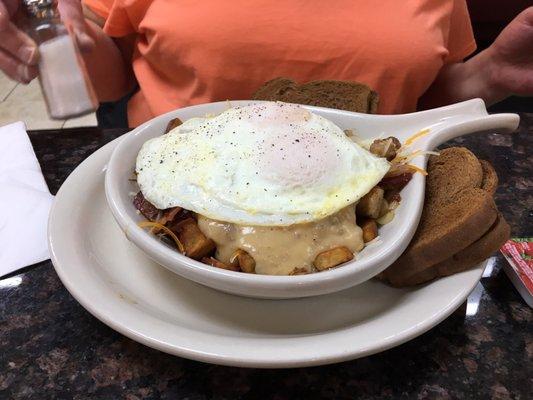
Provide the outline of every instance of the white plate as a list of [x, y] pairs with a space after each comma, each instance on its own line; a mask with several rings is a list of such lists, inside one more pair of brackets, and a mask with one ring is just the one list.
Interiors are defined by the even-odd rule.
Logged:
[[[371, 278], [393, 263], [406, 248], [415, 232], [423, 207], [425, 180], [421, 174], [415, 174], [412, 180], [402, 191], [402, 199], [392, 222], [379, 228], [379, 241], [365, 247], [354, 259], [336, 268], [318, 273], [293, 276], [273, 276], [235, 272], [213, 267], [184, 256], [152, 234], [138, 226], [138, 222], [144, 219], [133, 206], [131, 193], [138, 192], [138, 186], [130, 181], [139, 150], [148, 139], [161, 136], [170, 119], [177, 117], [184, 121], [190, 118], [219, 113], [227, 109], [227, 102], [204, 104], [178, 109], [150, 120], [126, 135], [114, 151], [109, 162], [105, 182], [106, 197], [113, 215], [130, 240], [154, 260], [174, 272], [195, 282], [230, 293], [259, 298], [296, 298], [336, 292], [359, 284]], [[427, 127], [431, 132], [416, 142], [412, 150], [429, 150], [450, 138], [475, 132], [495, 130], [499, 132], [509, 132], [515, 130], [519, 120], [516, 114], [501, 114], [489, 115], [482, 100], [475, 99], [440, 108], [403, 115], [371, 115], [331, 109], [304, 106], [312, 111], [332, 121], [343, 129], [355, 129], [361, 138], [369, 139], [382, 135], [386, 136], [393, 135], [403, 142], [414, 133]], [[425, 168], [426, 157], [417, 157], [411, 162], [419, 167]], [[251, 101], [233, 101], [232, 106], [249, 105]]]
[[134, 340], [165, 352], [192, 359], [226, 365], [254, 367], [289, 367], [319, 365], [357, 358], [385, 350], [414, 338], [437, 324], [449, 315], [463, 302], [479, 280], [485, 263], [472, 270], [448, 277], [415, 289], [394, 289], [375, 281], [369, 281], [358, 286], [329, 295], [291, 300], [262, 300], [235, 296], [216, 291], [184, 279], [153, 262], [127, 240], [108, 210], [104, 192], [104, 178], [107, 160], [119, 139], [99, 150], [82, 163], [67, 179], [56, 197], [49, 221], [49, 243], [52, 261], [61, 280], [73, 296], [92, 314], [111, 327]]

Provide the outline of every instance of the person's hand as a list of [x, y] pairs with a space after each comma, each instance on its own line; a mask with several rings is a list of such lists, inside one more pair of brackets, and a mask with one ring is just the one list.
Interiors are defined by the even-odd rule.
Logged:
[[492, 45], [487, 50], [490, 62], [490, 78], [492, 83], [498, 91], [506, 94], [525, 95], [533, 95], [533, 7], [529, 7], [517, 16], [500, 34]]
[[[37, 76], [38, 51], [35, 42], [25, 33], [16, 26], [12, 19], [20, 4], [20, 0], [0, 0], [0, 68], [6, 75], [12, 79], [22, 83], [28, 83]], [[58, 7], [62, 21], [73, 30], [78, 45], [82, 51], [90, 50], [94, 45], [94, 39], [92, 38], [90, 29], [84, 17], [80, 0], [58, 0]]]

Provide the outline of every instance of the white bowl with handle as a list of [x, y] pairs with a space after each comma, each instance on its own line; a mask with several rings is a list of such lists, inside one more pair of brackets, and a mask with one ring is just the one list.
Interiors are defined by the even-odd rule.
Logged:
[[[402, 201], [396, 210], [394, 220], [379, 229], [379, 240], [366, 247], [351, 261], [330, 270], [306, 275], [286, 276], [274, 276], [244, 273], [218, 269], [187, 257], [137, 225], [143, 218], [132, 205], [132, 193], [138, 190], [130, 180], [135, 167], [136, 157], [143, 143], [150, 139], [163, 134], [168, 122], [176, 117], [184, 121], [190, 118], [220, 113], [229, 107], [227, 102], [217, 102], [182, 108], [154, 118], [123, 136], [112, 154], [107, 167], [105, 185], [107, 201], [113, 215], [126, 236], [152, 259], [177, 274], [198, 283], [229, 293], [258, 298], [295, 298], [332, 293], [361, 283], [375, 276], [395, 261], [407, 247], [416, 230], [423, 207], [425, 184], [425, 177], [417, 173], [402, 191]], [[411, 146], [412, 150], [431, 150], [446, 141], [459, 136], [477, 132], [489, 132], [510, 133], [518, 127], [519, 117], [515, 114], [502, 114], [488, 115], [484, 102], [478, 98], [464, 102], [427, 111], [398, 115], [371, 115], [318, 107], [303, 106], [311, 111], [331, 120], [342, 129], [352, 129], [361, 139], [394, 136], [402, 142], [422, 129], [429, 129], [429, 133], [419, 139]], [[428, 156], [418, 156], [410, 163], [424, 169]], [[258, 102], [254, 101], [232, 101], [231, 106], [241, 106]]]

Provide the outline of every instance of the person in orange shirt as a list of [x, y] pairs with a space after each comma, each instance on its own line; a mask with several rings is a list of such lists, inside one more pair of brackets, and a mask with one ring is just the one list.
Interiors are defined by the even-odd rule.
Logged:
[[[383, 0], [379, 2], [340, 0], [330, 2], [302, 0], [275, 2], [268, 0], [199, 1], [127, 0], [72, 0], [59, 0], [59, 10], [63, 20], [72, 25], [100, 101], [116, 101], [136, 88], [128, 104], [128, 123], [133, 127], [155, 116], [180, 107], [218, 100], [247, 99], [262, 83], [282, 75], [303, 82], [318, 79], [350, 80], [365, 83], [380, 94], [379, 114], [403, 113], [479, 97], [490, 105], [512, 94], [524, 95], [533, 94], [533, 7], [524, 10], [500, 35], [491, 47], [463, 62], [476, 48], [465, 0]], [[0, 0], [0, 67], [9, 77], [27, 83], [36, 76], [37, 51], [31, 39], [17, 28], [11, 20], [19, 4], [19, 0]]]

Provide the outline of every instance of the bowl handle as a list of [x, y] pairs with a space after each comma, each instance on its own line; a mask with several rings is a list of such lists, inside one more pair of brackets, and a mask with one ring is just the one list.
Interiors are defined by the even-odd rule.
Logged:
[[457, 137], [474, 133], [510, 133], [516, 130], [520, 120], [518, 114], [505, 113], [500, 114], [481, 116], [483, 117], [466, 115], [454, 117], [442, 121], [429, 128], [434, 131], [427, 137], [427, 141], [424, 145], [425, 149], [430, 150], [435, 148], [441, 144], [447, 141]]
[[430, 134], [420, 141], [420, 147], [426, 150], [430, 150], [451, 139], [468, 134], [481, 132], [488, 133], [510, 133], [516, 130], [518, 126], [520, 118], [517, 114], [505, 113], [489, 115], [482, 99], [474, 99], [460, 103], [423, 112], [426, 116], [431, 118], [432, 120], [428, 127], [430, 130]]
[[429, 129], [429, 134], [419, 137], [412, 149], [417, 150], [431, 150], [446, 141], [459, 136], [477, 132], [489, 132], [508, 133], [517, 129], [519, 121], [519, 116], [515, 114], [498, 114], [488, 115], [483, 99], [472, 99], [466, 101], [428, 110], [405, 114], [393, 115], [372, 115], [353, 113], [354, 118], [361, 121], [358, 129], [363, 137], [372, 137], [382, 135], [393, 135], [403, 143], [421, 130]]

